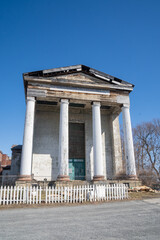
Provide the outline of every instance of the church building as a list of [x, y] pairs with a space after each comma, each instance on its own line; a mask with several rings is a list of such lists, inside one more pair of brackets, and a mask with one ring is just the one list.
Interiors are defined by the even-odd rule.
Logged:
[[[84, 65], [76, 65], [74, 66], [64, 67], [38, 71], [23, 74], [26, 103], [26, 112], [23, 143], [21, 158], [19, 181], [30, 181], [33, 179], [39, 181], [47, 180], [48, 181], [57, 181], [61, 182], [66, 181], [80, 180], [102, 182], [102, 181], [118, 179], [125, 174], [126, 178], [136, 180], [136, 172], [130, 114], [130, 108], [129, 93], [133, 90], [134, 85], [122, 80]], [[119, 114], [122, 112], [123, 118], [123, 126], [125, 146], [125, 158], [126, 166], [125, 173], [123, 168], [121, 141], [119, 123]]]

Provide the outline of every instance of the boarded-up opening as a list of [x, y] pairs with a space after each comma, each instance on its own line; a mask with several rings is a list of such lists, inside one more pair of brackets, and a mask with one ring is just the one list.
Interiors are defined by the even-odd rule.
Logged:
[[71, 180], [84, 180], [85, 178], [85, 131], [84, 124], [82, 123], [69, 123], [69, 175]]

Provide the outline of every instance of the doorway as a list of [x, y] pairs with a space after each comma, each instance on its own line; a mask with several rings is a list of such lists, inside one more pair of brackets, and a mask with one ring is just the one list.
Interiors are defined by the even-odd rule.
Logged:
[[69, 172], [70, 180], [84, 180], [85, 178], [85, 130], [84, 123], [69, 123]]

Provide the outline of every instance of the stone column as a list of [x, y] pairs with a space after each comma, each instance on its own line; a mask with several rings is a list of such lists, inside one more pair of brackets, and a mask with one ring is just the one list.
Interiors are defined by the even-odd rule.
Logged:
[[93, 131], [93, 149], [94, 167], [94, 175], [93, 180], [96, 181], [104, 180], [103, 169], [102, 149], [102, 145], [101, 128], [101, 119], [100, 106], [100, 102], [93, 102], [92, 107], [92, 113]]
[[58, 181], [66, 181], [70, 180], [69, 177], [68, 172], [69, 174], [68, 159], [68, 110], [69, 100], [67, 99], [61, 99], [60, 104], [60, 114], [59, 131], [59, 168], [59, 174], [57, 178]]
[[133, 144], [132, 129], [131, 125], [130, 114], [129, 105], [125, 104], [127, 105], [123, 105], [122, 109], [123, 121], [124, 140], [125, 144], [125, 151], [126, 169], [126, 173], [128, 177], [128, 178], [132, 179], [136, 179], [137, 178], [136, 173], [135, 159], [134, 154], [134, 148]]
[[31, 180], [31, 176], [32, 158], [32, 154], [33, 140], [34, 122], [35, 103], [35, 98], [33, 97], [27, 97], [26, 111], [25, 122], [24, 132], [23, 143], [21, 160], [20, 173], [20, 175], [19, 180], [23, 180], [27, 181], [28, 179], [29, 181]]

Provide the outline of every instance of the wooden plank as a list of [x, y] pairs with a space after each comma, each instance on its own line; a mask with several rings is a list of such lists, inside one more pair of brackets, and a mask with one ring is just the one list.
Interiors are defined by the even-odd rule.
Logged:
[[46, 95], [46, 99], [48, 97], [53, 98], [51, 97], [56, 98], [63, 98], [79, 100], [92, 101], [104, 101], [108, 102], [107, 101], [112, 103], [113, 102], [117, 103], [116, 99], [108, 99], [110, 98], [106, 95], [102, 95], [90, 94], [78, 93], [64, 92], [56, 91], [54, 92], [48, 91]]
[[[116, 105], [114, 106], [122, 105], [119, 103], [117, 103], [117, 94], [113, 93], [111, 93], [109, 97], [109, 95], [99, 94], [83, 93], [76, 92], [78, 93], [73, 92], [59, 91], [53, 91], [49, 89], [47, 89], [45, 96], [46, 97], [41, 96], [41, 94], [37, 94], [38, 92], [38, 91], [35, 86], [33, 87], [32, 85], [32, 88], [36, 89], [35, 94], [34, 96], [37, 97], [38, 100], [53, 101], [58, 101], [58, 99], [63, 98], [67, 98], [74, 102], [77, 101], [81, 102], [83, 101], [85, 103], [95, 101], [101, 101], [102, 105], [106, 105], [111, 106]], [[41, 89], [40, 87], [37, 89]]]
[[13, 186], [11, 186], [10, 193], [10, 204], [12, 204], [12, 198], [13, 198], [12, 194], [13, 190]]
[[0, 194], [0, 205], [1, 205], [3, 197], [3, 187], [1, 185]]
[[64, 67], [56, 68], [45, 70], [43, 70], [43, 74], [55, 72], [67, 71], [68, 70], [80, 69], [81, 71], [82, 65], [74, 65], [72, 66]]
[[6, 199], [6, 185], [3, 190], [3, 205], [5, 205]]
[[[75, 89], [76, 91], [75, 92], [79, 92], [78, 91], [78, 89], [83, 90], [83, 89], [85, 90], [92, 91], [89, 93], [93, 93], [93, 91], [97, 92], [98, 94], [101, 93], [102, 93], [103, 96], [103, 91], [104, 91], [108, 89], [87, 88], [82, 87], [82, 84], [81, 87], [63, 86], [54, 85], [48, 84], [49, 85], [45, 84], [39, 84], [41, 83], [37, 84], [32, 83], [28, 85], [28, 89], [33, 89], [31, 90], [35, 89], [38, 90], [38, 89], [42, 91], [46, 90], [49, 91], [56, 91], [54, 90], [61, 91], [65, 91], [65, 89], [68, 89], [69, 92], [71, 88], [72, 92], [73, 92], [75, 91], [72, 91]], [[129, 93], [128, 92], [124, 90], [125, 91], [120, 91], [112, 89], [113, 90], [108, 90], [110, 92], [108, 92], [109, 97], [115, 96], [119, 96], [124, 97], [129, 96]]]
[[46, 186], [46, 192], [45, 190], [46, 194], [45, 203], [47, 203], [48, 195], [48, 188]]
[[129, 85], [123, 85], [125, 84], [119, 85], [117, 85], [106, 82], [102, 80], [102, 83], [98, 82], [97, 80], [92, 82], [90, 81], [85, 81], [79, 80], [81, 81], [76, 80], [61, 78], [63, 79], [55, 78], [41, 78], [36, 77], [26, 76], [25, 75], [24, 80], [31, 84], [32, 83], [47, 84], [63, 86], [67, 86], [84, 87], [88, 87], [96, 89], [96, 88], [103, 89], [110, 89], [123, 90], [132, 91], [133, 89], [133, 87]]
[[32, 187], [31, 185], [30, 189], [29, 202], [31, 205], [32, 203]]
[[41, 195], [42, 189], [40, 185], [39, 194], [39, 204], [41, 204]]
[[16, 190], [16, 186], [14, 187], [13, 198], [13, 204], [15, 204], [15, 200]]
[[36, 89], [32, 89], [28, 88], [27, 91], [27, 96], [30, 97], [46, 97], [46, 95], [47, 91], [45, 90]]
[[10, 189], [8, 185], [7, 190], [7, 198], [6, 203], [8, 206], [9, 198], [9, 193]]

